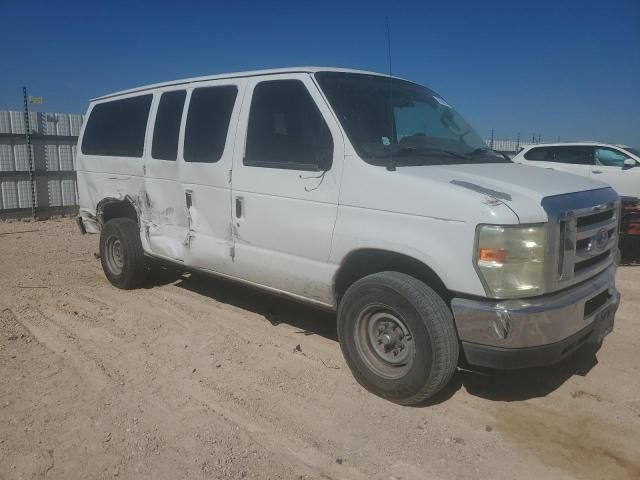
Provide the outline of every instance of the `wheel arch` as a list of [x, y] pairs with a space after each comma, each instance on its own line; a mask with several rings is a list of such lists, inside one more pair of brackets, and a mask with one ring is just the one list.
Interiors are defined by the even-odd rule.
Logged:
[[114, 218], [130, 218], [139, 224], [139, 210], [131, 197], [127, 196], [123, 198], [106, 197], [99, 202], [96, 207], [96, 218], [97, 218], [101, 228], [103, 227], [106, 222]]
[[344, 258], [334, 277], [333, 284], [336, 305], [338, 305], [342, 296], [353, 283], [366, 276], [385, 271], [394, 271], [407, 274], [427, 284], [441, 296], [448, 305], [451, 295], [445, 284], [437, 273], [424, 262], [409, 255], [389, 250], [376, 248], [363, 248], [348, 253]]

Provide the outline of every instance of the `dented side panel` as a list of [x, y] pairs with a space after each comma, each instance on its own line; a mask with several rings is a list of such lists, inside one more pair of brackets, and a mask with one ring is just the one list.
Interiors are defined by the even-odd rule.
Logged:
[[[155, 126], [155, 119], [161, 95], [170, 89], [164, 89], [155, 92], [150, 114], [151, 119], [148, 124], [145, 145], [144, 161], [145, 181], [145, 194], [141, 218], [144, 240], [148, 245], [149, 249], [154, 255], [180, 261], [184, 260], [187, 248], [185, 241], [185, 236], [188, 229], [188, 220], [183, 191], [179, 181], [180, 166], [178, 161], [172, 160], [161, 160], [152, 158], [153, 137]], [[184, 111], [181, 118], [184, 120]]]
[[146, 177], [145, 182], [145, 193], [141, 218], [142, 227], [152, 253], [160, 256], [182, 261], [185, 256], [186, 247], [184, 240], [187, 229], [187, 215], [182, 198], [180, 184], [175, 181]]
[[[187, 162], [184, 158], [183, 142], [181, 140], [178, 155], [180, 170], [180, 179], [183, 191], [182, 202], [187, 208], [188, 227], [185, 237], [187, 248], [185, 254], [185, 264], [195, 267], [233, 276], [237, 275], [233, 255], [233, 240], [231, 230], [231, 173], [237, 122], [244, 92], [244, 79], [227, 79], [198, 83], [187, 91], [187, 104], [191, 103], [192, 92], [197, 88], [235, 87], [236, 91], [235, 103], [230, 117], [224, 149], [219, 159], [210, 163]], [[185, 108], [185, 116], [189, 109], [188, 104]], [[183, 131], [186, 119], [183, 115]], [[187, 204], [187, 194], [190, 198]]]
[[86, 171], [78, 170], [77, 175], [78, 191], [80, 207], [80, 214], [87, 233], [99, 233], [101, 226], [101, 206], [110, 201], [127, 201], [138, 211], [141, 205], [144, 194], [144, 180], [142, 176]]

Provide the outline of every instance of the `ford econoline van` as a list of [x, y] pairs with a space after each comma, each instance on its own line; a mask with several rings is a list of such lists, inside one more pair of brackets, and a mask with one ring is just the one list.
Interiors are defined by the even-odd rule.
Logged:
[[459, 362], [485, 367], [509, 369], [556, 363], [588, 342], [599, 343], [611, 329], [620, 298], [614, 283], [620, 198], [608, 185], [592, 179], [516, 164], [493, 152], [445, 99], [434, 91], [409, 81], [369, 72], [328, 68], [292, 68], [201, 77], [136, 88], [91, 100], [77, 149], [81, 231], [100, 234], [100, 257], [106, 277], [117, 288], [132, 289], [144, 283], [150, 259], [161, 260], [186, 271], [203, 272], [250, 285], [337, 312], [338, 334], [343, 354], [357, 381], [372, 392], [400, 404], [416, 404], [437, 393], [450, 381]]

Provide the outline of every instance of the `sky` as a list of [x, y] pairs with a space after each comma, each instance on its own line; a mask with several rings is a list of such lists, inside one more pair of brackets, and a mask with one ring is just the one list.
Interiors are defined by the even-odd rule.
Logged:
[[0, 0], [0, 44], [3, 52], [0, 67], [0, 109], [22, 109], [22, 86], [26, 84], [31, 95], [44, 97], [44, 104], [33, 109], [51, 112], [84, 113], [89, 99], [106, 93], [152, 83], [200, 75], [266, 68], [309, 65], [346, 67], [389, 72], [386, 19], [390, 21], [392, 74], [418, 82], [438, 92], [465, 117], [483, 137], [507, 138], [541, 136], [543, 140], [596, 140], [640, 146], [640, 0], [546, 0], [368, 1], [328, 0], [312, 2], [176, 1], [80, 1]]

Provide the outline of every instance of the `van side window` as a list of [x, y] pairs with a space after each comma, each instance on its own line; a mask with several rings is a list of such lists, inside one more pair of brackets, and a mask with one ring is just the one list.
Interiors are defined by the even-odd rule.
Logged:
[[177, 157], [178, 142], [180, 126], [186, 94], [186, 90], [163, 93], [160, 99], [156, 115], [152, 146], [152, 158], [162, 160], [170, 160], [175, 161]]
[[276, 80], [262, 82], [255, 86], [250, 112], [246, 144], [246, 152], [243, 164], [250, 166], [302, 170], [317, 170], [321, 164], [324, 168], [329, 168], [333, 153], [333, 142], [330, 131], [310, 94], [302, 82], [297, 80]]
[[190, 162], [213, 163], [219, 161], [224, 151], [229, 124], [238, 90], [235, 86], [220, 86], [218, 87], [204, 87], [193, 90], [190, 100], [185, 129], [184, 152], [185, 161]]
[[153, 95], [150, 94], [101, 103], [94, 106], [91, 112], [84, 132], [81, 149], [83, 154], [92, 155], [131, 157], [141, 158], [143, 154], [146, 128], [151, 103]]

